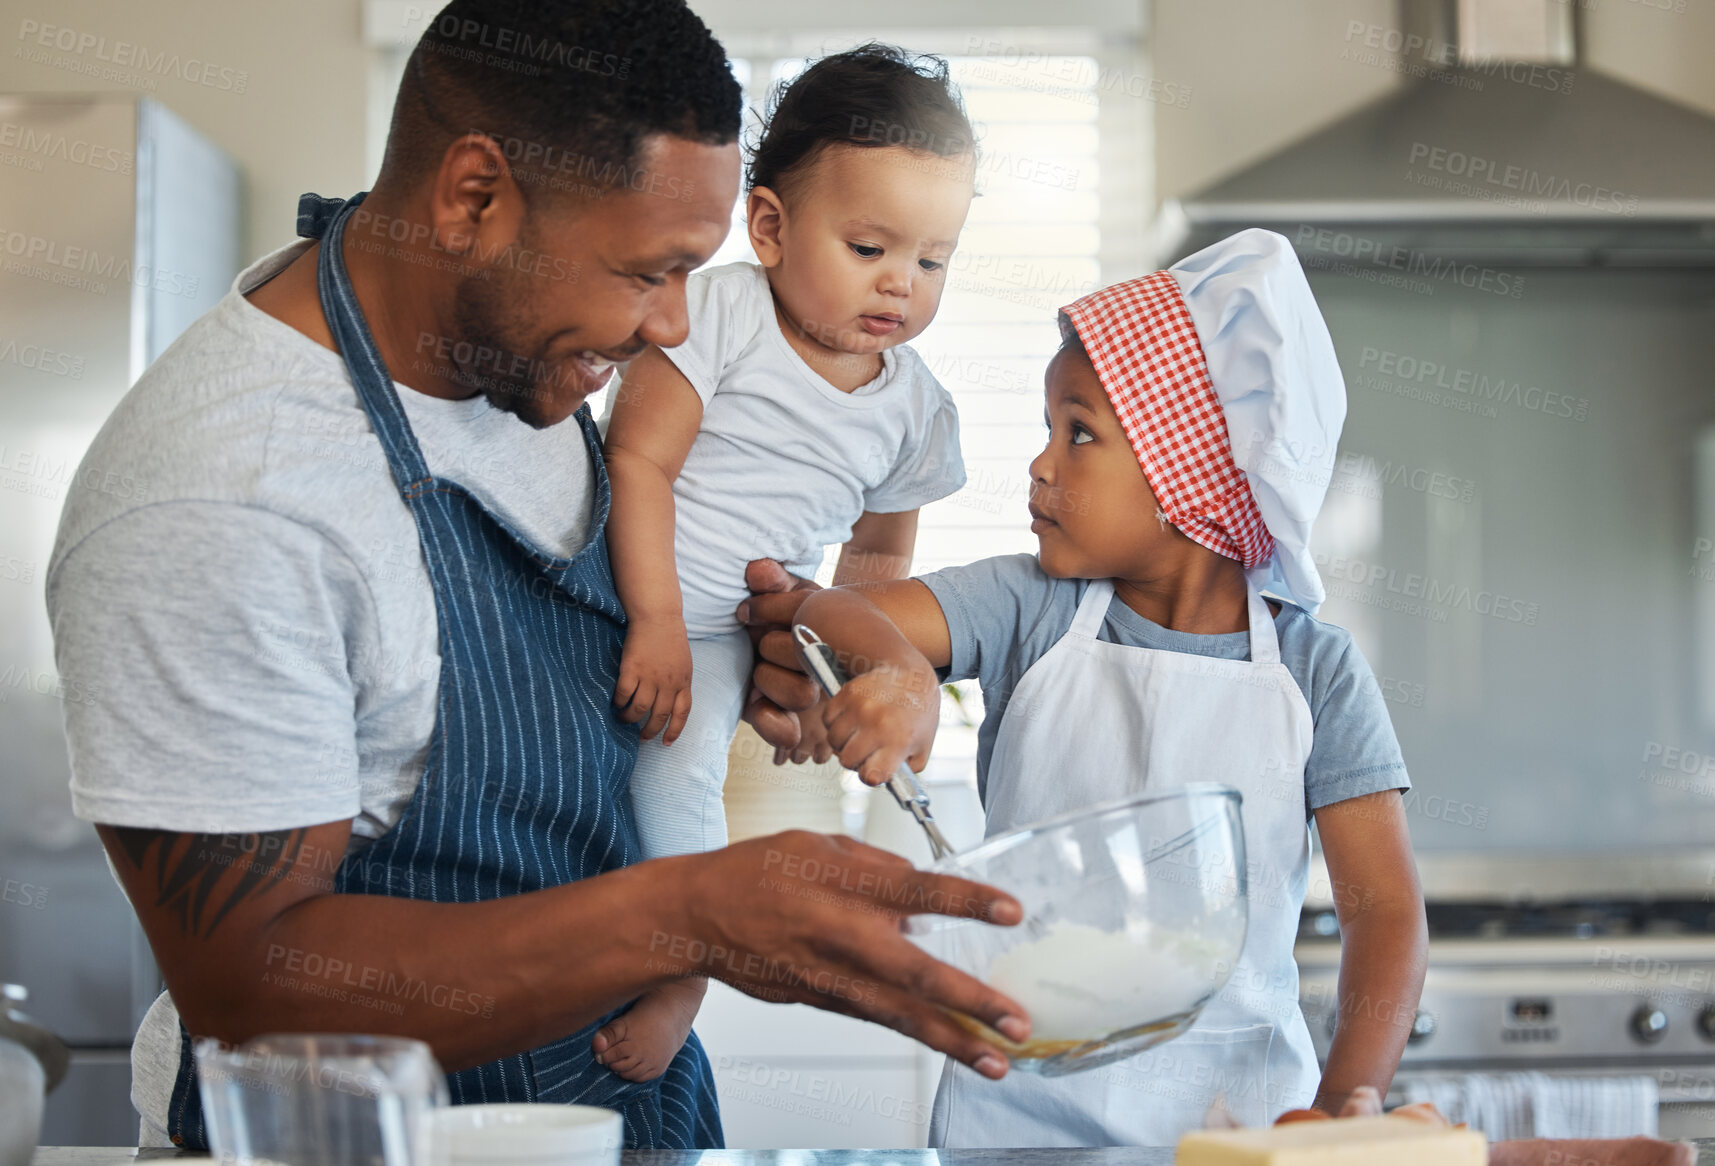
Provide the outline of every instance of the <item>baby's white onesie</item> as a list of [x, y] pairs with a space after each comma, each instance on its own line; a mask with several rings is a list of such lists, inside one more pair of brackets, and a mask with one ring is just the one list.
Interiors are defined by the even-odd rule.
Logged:
[[883, 369], [875, 379], [847, 394], [826, 381], [790, 346], [779, 325], [764, 268], [744, 261], [695, 273], [688, 280], [689, 338], [676, 348], [662, 350], [702, 397], [704, 411], [697, 435], [675, 484], [675, 551], [693, 660], [692, 711], [682, 736], [671, 746], [644, 740], [631, 783], [633, 801], [646, 857], [713, 849], [727, 842], [721, 795], [728, 747], [738, 722], [751, 671], [751, 647], [734, 611], [748, 594], [743, 573], [750, 560], [774, 557], [795, 574], [810, 578], [821, 565], [826, 547], [845, 543], [863, 512], [905, 512], [952, 494], [965, 484], [955, 403], [912, 348], [901, 344], [882, 353]]

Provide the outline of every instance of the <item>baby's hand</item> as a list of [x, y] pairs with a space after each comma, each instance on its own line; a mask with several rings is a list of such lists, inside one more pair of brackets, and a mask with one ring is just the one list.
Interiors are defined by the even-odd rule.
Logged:
[[857, 771], [861, 779], [870, 786], [884, 784], [893, 776], [902, 760], [920, 772], [927, 759], [939, 723], [940, 691], [938, 680], [926, 659], [916, 668], [883, 664], [848, 681], [824, 706], [823, 717], [828, 741], [846, 767]]
[[663, 744], [671, 745], [682, 732], [692, 704], [690, 688], [692, 661], [686, 632], [682, 619], [638, 619], [630, 622], [623, 647], [620, 672], [614, 698], [622, 720], [631, 724], [647, 718], [640, 735], [646, 741], [661, 732]]

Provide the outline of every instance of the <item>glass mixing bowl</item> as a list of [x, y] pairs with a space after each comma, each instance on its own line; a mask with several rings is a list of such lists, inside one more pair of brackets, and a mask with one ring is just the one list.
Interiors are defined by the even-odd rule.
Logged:
[[1247, 924], [1246, 865], [1239, 792], [1227, 786], [1198, 783], [1166, 793], [1142, 793], [1002, 834], [931, 868], [992, 885], [1020, 899], [1026, 920], [1015, 928], [935, 915], [913, 916], [907, 931], [927, 951], [1023, 1003], [1034, 1023], [1031, 1039], [1020, 1046], [967, 1016], [954, 1013], [954, 1019], [1010, 1053], [1014, 1069], [1054, 1077], [1106, 1065], [1172, 1039], [1187, 1030], [1226, 981], [1243, 948]]

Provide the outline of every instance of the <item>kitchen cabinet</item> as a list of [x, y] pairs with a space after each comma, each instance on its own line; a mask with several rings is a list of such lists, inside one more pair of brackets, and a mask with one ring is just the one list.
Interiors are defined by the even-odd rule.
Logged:
[[922, 1147], [926, 1142], [929, 1112], [944, 1057], [884, 1027], [802, 1005], [776, 1005], [753, 999], [719, 982], [712, 982], [695, 1026], [713, 1065], [728, 1146], [761, 1149], [812, 1145], [824, 1147]]

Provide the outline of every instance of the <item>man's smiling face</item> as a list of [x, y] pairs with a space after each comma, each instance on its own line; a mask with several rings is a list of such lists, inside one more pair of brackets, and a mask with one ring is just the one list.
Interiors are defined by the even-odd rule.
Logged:
[[568, 418], [610, 379], [613, 363], [631, 359], [650, 344], [672, 348], [687, 337], [686, 277], [717, 250], [728, 231], [740, 181], [737, 143], [710, 145], [658, 134], [645, 142], [628, 174], [632, 181], [597, 196], [539, 194], [516, 245], [458, 284], [452, 309], [462, 353], [505, 353], [504, 359], [461, 369], [461, 379], [481, 390], [491, 403], [540, 429]]

